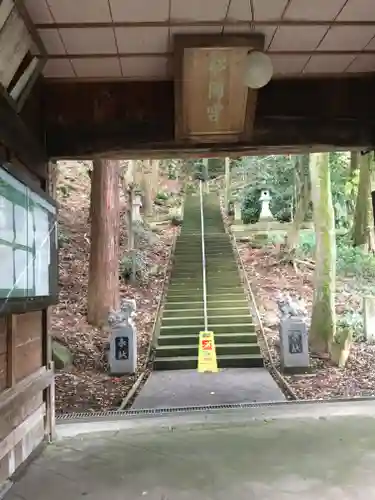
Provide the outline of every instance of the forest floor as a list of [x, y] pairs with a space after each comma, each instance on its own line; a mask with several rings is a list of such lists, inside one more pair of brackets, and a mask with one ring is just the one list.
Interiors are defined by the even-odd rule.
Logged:
[[[313, 271], [300, 265], [297, 274], [292, 265], [280, 264], [279, 248], [271, 244], [262, 248], [253, 248], [247, 243], [238, 243], [239, 251], [243, 261], [246, 273], [255, 295], [258, 308], [260, 313], [272, 356], [278, 369], [280, 369], [280, 354], [278, 345], [279, 335], [279, 319], [278, 308], [276, 300], [279, 293], [303, 298], [309, 312], [311, 312], [313, 293]], [[303, 375], [287, 375], [285, 378], [299, 399], [316, 399], [364, 397], [375, 395], [375, 370], [373, 369], [375, 356], [375, 345], [369, 344], [362, 340], [358, 339], [352, 345], [350, 354], [346, 367], [342, 369], [335, 366], [328, 360], [311, 357], [311, 373]], [[362, 303], [361, 285], [354, 278], [337, 278], [336, 310], [338, 315], [343, 314], [348, 311], [361, 311]]]
[[[142, 240], [139, 246], [148, 268], [155, 270], [146, 285], [134, 287], [121, 281], [121, 298], [136, 299], [137, 311], [135, 320], [138, 336], [138, 369], [135, 375], [118, 378], [110, 376], [107, 372], [107, 362], [104, 354], [109, 334], [93, 327], [86, 322], [87, 291], [90, 241], [89, 206], [90, 181], [87, 171], [87, 166], [82, 162], [61, 162], [57, 191], [59, 207], [59, 239], [60, 243], [59, 262], [59, 304], [53, 308], [52, 321], [52, 335], [68, 347], [73, 355], [73, 365], [56, 373], [56, 412], [69, 412], [92, 411], [117, 409], [141, 372], [147, 370], [147, 355], [165, 274], [168, 266], [170, 252], [177, 229], [169, 225], [159, 230], [158, 234], [151, 232]], [[122, 199], [120, 244], [121, 254], [125, 254], [127, 239], [125, 209], [125, 201]]]

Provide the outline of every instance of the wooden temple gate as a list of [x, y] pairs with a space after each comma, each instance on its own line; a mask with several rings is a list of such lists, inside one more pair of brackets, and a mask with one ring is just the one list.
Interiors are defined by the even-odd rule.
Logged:
[[[104, 157], [108, 158], [243, 155], [267, 152], [290, 153], [306, 150], [373, 149], [375, 140], [375, 12], [372, 0], [221, 0], [213, 2], [177, 0], [79, 0], [0, 0], [0, 397], [0, 485], [53, 431], [53, 380], [48, 325], [49, 307], [57, 302], [56, 208], [50, 183], [54, 159]], [[273, 79], [259, 90], [245, 86], [249, 55], [254, 51], [268, 54], [273, 70]], [[42, 247], [46, 259], [38, 259]]]

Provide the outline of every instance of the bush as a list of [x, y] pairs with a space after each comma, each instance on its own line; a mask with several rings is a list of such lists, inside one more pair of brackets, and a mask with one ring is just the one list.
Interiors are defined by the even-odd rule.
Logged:
[[[337, 274], [346, 277], [354, 277], [367, 280], [375, 278], [375, 256], [372, 254], [367, 254], [359, 247], [353, 247], [349, 234], [336, 236], [337, 250]], [[297, 252], [303, 256], [313, 258], [315, 249], [315, 234], [312, 232], [301, 232], [299, 245]]]
[[315, 249], [315, 233], [311, 231], [307, 232], [303, 231], [304, 232], [300, 232], [299, 245], [297, 251], [297, 253], [312, 259]]
[[347, 277], [352, 276], [365, 279], [373, 279], [375, 276], [375, 259], [374, 255], [364, 253], [362, 249], [358, 247], [351, 247], [339, 244], [337, 248], [337, 272]]
[[355, 341], [359, 342], [365, 340], [364, 333], [364, 326], [363, 317], [361, 313], [357, 311], [351, 310], [339, 316], [337, 320], [337, 335], [340, 335], [341, 332], [345, 330], [349, 332], [351, 338]]
[[[149, 270], [148, 266], [143, 257], [142, 252], [137, 251], [135, 257], [135, 266], [136, 280], [141, 283], [147, 283], [149, 278]], [[129, 281], [131, 279], [133, 270], [133, 260], [132, 255], [126, 254], [122, 259], [120, 263], [120, 275], [125, 281]]]
[[156, 196], [156, 199], [160, 200], [164, 200], [165, 201], [169, 199], [167, 198], [169, 198], [167, 193], [163, 192], [158, 192]]
[[[133, 268], [132, 267], [132, 257], [129, 255], [125, 255], [122, 259], [120, 263], [120, 275], [125, 281], [129, 281], [132, 275]], [[136, 277], [138, 273], [139, 275], [140, 268], [138, 260], [136, 258], [136, 264], [135, 268], [136, 272]]]
[[171, 224], [174, 226], [181, 226], [183, 221], [182, 222], [182, 218], [178, 216], [172, 216], [171, 220]]
[[63, 247], [70, 242], [70, 236], [60, 230], [58, 234], [58, 247], [61, 248]]

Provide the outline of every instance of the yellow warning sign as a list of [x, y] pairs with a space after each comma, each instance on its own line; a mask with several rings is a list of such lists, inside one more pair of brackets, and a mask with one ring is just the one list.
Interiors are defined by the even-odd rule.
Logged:
[[218, 372], [215, 344], [213, 332], [208, 332], [202, 331], [199, 335], [199, 340], [198, 363], [198, 372]]

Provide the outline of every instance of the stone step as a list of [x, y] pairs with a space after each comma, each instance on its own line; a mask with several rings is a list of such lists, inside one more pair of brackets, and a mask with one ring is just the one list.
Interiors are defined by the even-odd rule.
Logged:
[[[203, 313], [203, 302], [201, 307], [197, 309], [196, 308], [190, 309], [184, 309], [164, 310], [163, 314], [163, 318], [165, 319], [181, 317], [193, 318], [196, 317], [202, 317]], [[225, 307], [221, 308], [207, 308], [207, 313], [209, 317], [212, 317], [220, 315], [231, 316], [243, 315], [245, 312], [249, 313], [249, 309], [247, 305], [243, 307], [239, 308], [229, 308]]]
[[[236, 270], [222, 270], [222, 272], [218, 269], [214, 271], [206, 271], [206, 278], [213, 280], [223, 280], [236, 278], [239, 279], [240, 277]], [[191, 281], [195, 280], [196, 281], [202, 281], [203, 272], [202, 268], [195, 271], [185, 272], [178, 271], [176, 272], [172, 272], [171, 276], [171, 280], [182, 280], [182, 279]]]
[[[207, 285], [208, 329], [214, 332], [219, 367], [240, 367], [263, 366], [263, 363], [251, 314], [229, 237], [226, 233], [220, 211], [218, 196], [204, 196], [206, 272]], [[172, 269], [159, 334], [154, 369], [170, 369], [197, 368], [199, 333], [204, 329], [202, 267], [202, 253], [200, 207], [199, 197], [187, 197], [184, 209], [184, 221], [176, 243]]]
[[[206, 265], [205, 267], [207, 275], [218, 276], [228, 275], [233, 274], [239, 274], [238, 269], [233, 265], [218, 266]], [[173, 276], [180, 275], [193, 276], [197, 276], [202, 277], [202, 271], [203, 267], [201, 263], [198, 265], [191, 263], [190, 265], [182, 267], [178, 267], [174, 268], [171, 274]]]
[[[238, 355], [217, 355], [217, 361], [219, 369], [222, 368], [263, 367], [263, 360], [261, 354], [242, 354]], [[154, 363], [154, 370], [168, 370], [191, 369], [197, 369], [198, 363], [198, 356], [191, 356], [187, 357], [181, 356], [182, 357], [160, 358], [156, 357]]]
[[[238, 315], [234, 317], [230, 315], [226, 315], [214, 316], [208, 315], [208, 323], [212, 322], [214, 318], [216, 324], [223, 325], [231, 324], [233, 321], [237, 324], [247, 324], [252, 321], [249, 310], [246, 314]], [[180, 317], [163, 317], [162, 322], [162, 326], [182, 325], [185, 323], [201, 324], [201, 316], [197, 315], [199, 316], [193, 317], [186, 316]]]
[[[206, 289], [208, 294], [212, 295], [219, 293], [233, 293], [236, 289], [240, 292], [244, 293], [243, 284], [239, 281], [234, 281], [230, 283], [225, 284], [219, 280], [215, 283], [212, 279], [207, 285]], [[181, 282], [177, 281], [170, 284], [168, 288], [168, 294], [174, 294], [184, 292], [187, 290], [193, 291], [196, 290], [203, 290], [203, 284], [195, 283]]]
[[[216, 354], [218, 355], [259, 354], [260, 350], [258, 343], [236, 343], [232, 344], [228, 343], [222, 344], [217, 344], [215, 341]], [[156, 350], [156, 357], [159, 358], [169, 357], [194, 356], [198, 356], [198, 343], [190, 345], [171, 345], [159, 346]]]
[[[243, 290], [243, 287], [239, 277], [233, 274], [232, 276], [228, 276], [224, 278], [220, 277], [210, 277], [210, 279], [207, 279], [206, 286], [207, 291], [214, 290], [229, 288], [235, 288], [237, 287]], [[169, 284], [168, 291], [186, 290], [187, 288], [192, 289], [203, 290], [203, 286], [202, 279], [195, 278], [187, 279], [189, 278], [179, 279], [175, 277]]]
[[[235, 293], [211, 294], [207, 296], [207, 305], [221, 305], [230, 302], [232, 303], [247, 302], [242, 290]], [[181, 294], [168, 294], [166, 300], [166, 305], [175, 304], [182, 304], [187, 303], [191, 304], [203, 300], [200, 295], [196, 293], [192, 295]]]
[[[249, 317], [248, 323], [241, 323], [223, 324], [215, 323], [209, 324], [208, 329], [216, 334], [225, 333], [245, 333], [250, 334], [255, 332], [255, 325], [251, 322], [251, 318]], [[204, 329], [204, 321], [188, 325], [162, 325], [160, 329], [160, 335], [182, 335], [197, 334]]]
[[[223, 344], [230, 343], [228, 344], [239, 343], [257, 343], [257, 337], [256, 333], [217, 333], [214, 335], [215, 341], [219, 344]], [[163, 335], [159, 336], [158, 341], [158, 346], [171, 345], [188, 345], [197, 344], [199, 341], [199, 332], [194, 334], [180, 335]]]
[[[164, 308], [164, 313], [167, 312], [177, 310], [199, 309], [203, 310], [203, 299], [198, 301], [196, 296], [195, 300], [190, 302], [182, 301], [183, 302], [173, 301], [169, 301], [165, 303]], [[235, 307], [241, 308], [245, 307], [248, 308], [248, 303], [246, 299], [240, 293], [240, 299], [208, 301], [208, 308], [221, 308], [229, 307], [237, 308]]]

